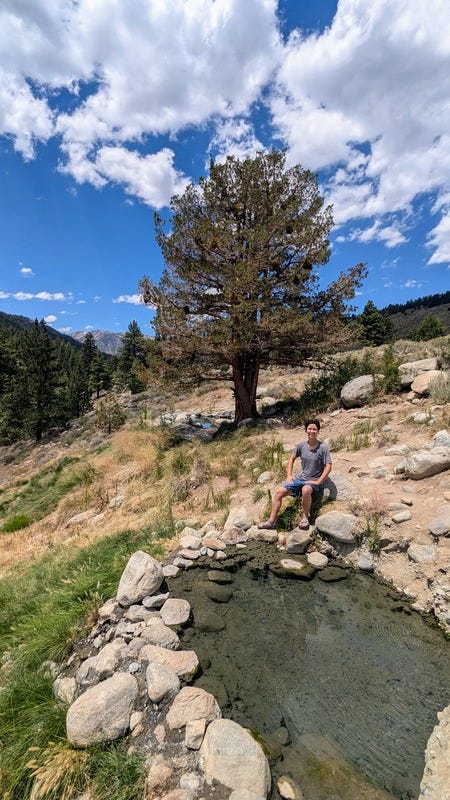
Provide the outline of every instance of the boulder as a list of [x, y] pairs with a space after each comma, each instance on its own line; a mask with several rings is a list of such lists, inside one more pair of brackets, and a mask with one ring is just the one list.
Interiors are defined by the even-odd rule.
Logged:
[[224, 526], [225, 530], [229, 528], [237, 527], [247, 531], [254, 523], [253, 513], [251, 509], [245, 506], [240, 506], [231, 509]]
[[450, 468], [450, 447], [441, 446], [437, 446], [428, 451], [417, 451], [407, 456], [394, 470], [397, 474], [403, 472], [405, 476], [414, 480], [420, 480], [437, 474]]
[[117, 600], [121, 605], [126, 607], [139, 602], [145, 597], [154, 593], [158, 590], [162, 583], [164, 578], [162, 566], [156, 559], [142, 551], [137, 551], [130, 558], [121, 577], [117, 593]]
[[347, 409], [361, 406], [365, 404], [370, 398], [374, 390], [374, 379], [372, 375], [364, 375], [355, 378], [347, 382], [342, 388], [340, 397], [342, 405]]
[[356, 534], [358, 526], [358, 520], [354, 515], [336, 511], [331, 511], [319, 516], [316, 521], [316, 527], [319, 532], [330, 536], [339, 542], [351, 544], [355, 543], [356, 539]]
[[171, 730], [179, 729], [185, 726], [189, 722], [194, 720], [203, 719], [207, 722], [217, 719], [221, 716], [219, 705], [213, 695], [200, 688], [192, 686], [185, 686], [180, 691], [173, 702], [166, 716], [166, 723]]
[[269, 793], [271, 780], [268, 762], [261, 747], [246, 729], [229, 719], [215, 719], [208, 727], [200, 751], [203, 762], [205, 776], [208, 783], [216, 781], [233, 790], [247, 790], [264, 799]]
[[128, 731], [133, 706], [138, 694], [138, 686], [136, 678], [128, 673], [117, 672], [111, 677], [91, 688], [78, 697], [68, 710], [66, 720], [67, 739], [74, 747], [86, 747], [97, 743], [114, 740], [123, 736]]
[[429, 370], [417, 376], [413, 381], [411, 385], [411, 390], [417, 394], [421, 396], [429, 394], [429, 386], [432, 380], [444, 374], [441, 370]]
[[235, 545], [240, 543], [244, 543], [248, 540], [248, 536], [247, 531], [240, 527], [234, 526], [229, 528], [226, 528], [220, 536], [220, 538], [225, 544], [230, 545]]
[[401, 386], [405, 388], [410, 386], [415, 378], [422, 373], [432, 370], [436, 370], [438, 366], [437, 358], [431, 358], [423, 359], [412, 362], [406, 362], [400, 365], [399, 366], [399, 375]]
[[350, 500], [356, 497], [359, 493], [355, 485], [343, 474], [336, 470], [333, 470], [332, 474], [324, 481], [323, 488], [323, 497], [324, 501], [335, 500]]
[[296, 528], [287, 534], [286, 541], [286, 552], [294, 554], [303, 554], [312, 541], [312, 535], [310, 530], [303, 530]]

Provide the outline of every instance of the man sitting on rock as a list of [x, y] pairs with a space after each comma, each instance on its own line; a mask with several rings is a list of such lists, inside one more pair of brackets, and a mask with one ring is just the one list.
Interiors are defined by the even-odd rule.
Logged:
[[[316, 418], [305, 421], [305, 428], [307, 435], [307, 441], [298, 444], [289, 459], [287, 467], [287, 480], [276, 490], [269, 519], [259, 524], [258, 529], [275, 529], [277, 517], [280, 510], [283, 498], [287, 496], [292, 496], [296, 497], [301, 494], [303, 515], [298, 527], [303, 530], [308, 530], [310, 524], [309, 517], [312, 501], [312, 495], [321, 491], [324, 482], [331, 470], [332, 463], [328, 447], [317, 438], [320, 428], [320, 422]], [[294, 463], [297, 458], [301, 458], [302, 470], [293, 478], [293, 471]]]

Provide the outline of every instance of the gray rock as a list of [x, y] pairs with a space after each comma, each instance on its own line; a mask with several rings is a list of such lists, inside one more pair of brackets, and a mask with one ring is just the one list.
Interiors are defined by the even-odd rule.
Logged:
[[324, 482], [323, 500], [328, 501], [337, 499], [344, 500], [350, 500], [356, 497], [359, 493], [357, 488], [344, 474], [334, 469], [332, 473]]
[[355, 543], [355, 535], [357, 531], [358, 521], [354, 515], [335, 511], [331, 511], [319, 516], [316, 521], [316, 528], [322, 533], [330, 536], [340, 542], [352, 544]]
[[429, 394], [429, 388], [431, 381], [440, 376], [444, 374], [441, 370], [433, 369], [425, 372], [417, 376], [413, 381], [411, 385], [411, 390], [420, 395], [425, 395]]
[[443, 536], [447, 535], [450, 531], [450, 508], [448, 511], [442, 512], [434, 519], [431, 522], [428, 529], [432, 535], [437, 536]]
[[190, 534], [181, 537], [179, 543], [181, 548], [185, 550], [186, 549], [191, 549], [196, 550], [200, 549], [201, 544], [200, 541], [200, 537]]
[[152, 645], [145, 645], [140, 649], [138, 658], [140, 662], [156, 663], [165, 665], [169, 667], [179, 676], [187, 680], [195, 675], [199, 667], [199, 661], [198, 657], [194, 651], [181, 650], [177, 651], [168, 650], [164, 648]]
[[289, 558], [282, 558], [279, 563], [279, 567], [285, 574], [307, 579], [310, 579], [314, 573], [314, 570], [307, 564], [298, 560]]
[[201, 556], [200, 549], [201, 545], [199, 539], [199, 548], [194, 550], [195, 549], [181, 549], [178, 553], [178, 557], [183, 559], [187, 559], [191, 561], [195, 561]]
[[194, 617], [194, 623], [197, 630], [207, 632], [219, 632], [225, 628], [225, 622], [220, 615], [213, 611], [205, 611], [200, 610], [195, 612]]
[[228, 545], [238, 545], [236, 544], [244, 543], [248, 541], [248, 536], [247, 532], [242, 528], [234, 526], [224, 530], [220, 537], [223, 542]]
[[169, 596], [169, 592], [165, 592], [167, 593], [162, 593], [147, 597], [142, 600], [142, 604], [145, 608], [150, 609], [160, 609], [164, 603], [165, 603]]
[[194, 720], [188, 721], [185, 727], [185, 745], [188, 749], [199, 750], [203, 740], [206, 728], [206, 719], [198, 719]]
[[[418, 480], [435, 475], [450, 468], [450, 447], [440, 446], [432, 448], [430, 451], [418, 451], [409, 455], [402, 463], [404, 475], [414, 480]], [[395, 471], [399, 470], [400, 465], [398, 465]]]
[[203, 761], [205, 776], [208, 783], [216, 781], [233, 790], [247, 790], [264, 799], [269, 794], [271, 780], [268, 763], [261, 747], [255, 740], [248, 731], [230, 719], [216, 719], [208, 726], [200, 752]]
[[191, 611], [189, 602], [183, 599], [177, 599], [168, 599], [161, 608], [161, 617], [164, 623], [169, 626], [172, 625], [182, 625], [188, 621]]
[[179, 729], [185, 726], [189, 722], [194, 720], [203, 719], [207, 722], [217, 719], [221, 716], [220, 708], [215, 699], [211, 694], [198, 687], [190, 686], [183, 687], [175, 698], [166, 716], [166, 723], [171, 730]]
[[90, 509], [83, 512], [81, 512], [71, 517], [65, 524], [66, 527], [83, 523], [89, 520], [94, 514], [93, 510]]
[[53, 692], [56, 699], [65, 705], [70, 705], [74, 700], [77, 689], [77, 684], [75, 678], [71, 677], [59, 677], [54, 681], [53, 688]]
[[436, 446], [450, 447], [450, 433], [446, 432], [448, 431], [444, 429], [437, 432], [434, 437], [434, 441]]
[[[152, 644], [172, 650], [177, 650], [181, 647], [179, 638], [175, 632], [172, 629], [165, 625], [162, 619], [153, 618], [144, 630], [140, 632], [139, 639], [145, 644]], [[133, 650], [132, 646], [130, 646], [130, 652]]]
[[353, 379], [346, 383], [342, 388], [340, 397], [342, 405], [347, 409], [361, 406], [365, 404], [370, 398], [374, 390], [374, 380], [372, 375], [364, 375]]
[[231, 509], [224, 526], [225, 530], [229, 528], [238, 527], [244, 530], [248, 530], [254, 523], [253, 511], [249, 508], [245, 506], [240, 506]]
[[129, 729], [133, 706], [138, 694], [138, 685], [136, 679], [128, 673], [115, 673], [112, 677], [89, 689], [77, 698], [67, 711], [66, 724], [67, 737], [70, 743], [76, 747], [83, 747], [102, 742], [114, 740], [123, 736]]
[[372, 553], [362, 553], [359, 557], [357, 563], [358, 568], [362, 571], [369, 572], [373, 572], [375, 565], [375, 561], [374, 557]]
[[434, 561], [437, 556], [437, 551], [435, 547], [430, 545], [425, 545], [413, 544], [408, 547], [407, 553], [408, 557], [414, 562], [420, 564], [428, 563]]
[[176, 694], [180, 688], [180, 681], [178, 676], [173, 669], [166, 665], [155, 662], [153, 662], [148, 665], [146, 672], [146, 681], [148, 696], [155, 703], [159, 703], [165, 697], [170, 694]]
[[163, 566], [163, 576], [166, 578], [172, 578], [176, 577], [179, 572], [179, 567], [173, 564], [168, 564]]
[[288, 775], [281, 775], [277, 782], [277, 788], [280, 795], [285, 800], [304, 800], [304, 797], [302, 791], [295, 781]]
[[399, 524], [403, 522], [408, 521], [412, 519], [412, 515], [410, 511], [406, 510], [395, 514], [391, 517], [394, 523]]
[[294, 554], [303, 554], [312, 541], [312, 535], [310, 529], [306, 531], [296, 528], [287, 534], [286, 541], [286, 552]]
[[323, 581], [332, 583], [348, 579], [348, 572], [340, 567], [332, 567], [328, 566], [323, 570], [318, 573], [318, 577]]
[[428, 741], [425, 754], [425, 767], [420, 788], [421, 792], [417, 800], [448, 800], [450, 781], [450, 766], [448, 755], [450, 748], [450, 705], [437, 714], [438, 721]]
[[126, 607], [139, 602], [145, 597], [154, 593], [158, 590], [164, 578], [161, 564], [151, 556], [142, 551], [137, 551], [130, 558], [121, 577], [117, 593], [117, 600], [121, 605]]
[[138, 622], [142, 621], [145, 622], [152, 618], [156, 612], [153, 612], [144, 607], [144, 606], [140, 604], [138, 605], [133, 605], [126, 609], [123, 617], [131, 622]]
[[307, 560], [308, 564], [318, 570], [320, 570], [327, 566], [329, 560], [327, 556], [317, 551], [307, 554]]
[[202, 582], [198, 584], [198, 591], [203, 594], [211, 600], [217, 603], [228, 603], [233, 595], [232, 589], [227, 586], [208, 581], [209, 582]]
[[411, 385], [416, 376], [430, 370], [436, 370], [438, 365], [437, 358], [426, 358], [428, 359], [423, 359], [412, 362], [406, 362], [400, 365], [399, 366], [399, 374], [401, 386], [405, 388]]
[[213, 569], [215, 570], [209, 570], [207, 574], [208, 580], [220, 584], [224, 585], [225, 584], [229, 584], [233, 583], [233, 577], [231, 573], [225, 570]]

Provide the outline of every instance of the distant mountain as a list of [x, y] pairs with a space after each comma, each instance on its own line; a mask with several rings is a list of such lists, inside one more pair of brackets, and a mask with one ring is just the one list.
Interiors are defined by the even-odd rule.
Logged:
[[[114, 355], [117, 353], [122, 341], [123, 333], [117, 333], [100, 330], [99, 329], [91, 331], [94, 338], [95, 343], [99, 350], [104, 353], [110, 355]], [[86, 335], [86, 331], [78, 331], [71, 334], [71, 337], [82, 344]]]
[[[15, 330], [26, 329], [28, 330], [32, 328], [34, 324], [34, 320], [21, 315], [13, 315], [0, 311], [0, 327], [2, 326], [15, 329]], [[81, 346], [79, 341], [74, 341], [72, 337], [65, 334], [61, 333], [50, 326], [46, 324], [46, 329], [50, 337], [56, 340], [60, 339], [74, 347], [79, 348]]]
[[408, 338], [417, 328], [429, 313], [441, 319], [446, 328], [446, 332], [450, 333], [450, 292], [445, 293], [432, 295], [424, 297], [402, 304], [391, 304], [380, 310], [389, 316], [394, 326], [395, 336], [398, 339]]

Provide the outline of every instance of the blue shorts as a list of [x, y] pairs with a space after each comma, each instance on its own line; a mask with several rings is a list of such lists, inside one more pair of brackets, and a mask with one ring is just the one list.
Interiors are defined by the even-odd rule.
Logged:
[[302, 491], [303, 486], [310, 485], [312, 489], [312, 493], [314, 494], [320, 491], [322, 491], [323, 487], [322, 485], [313, 484], [309, 481], [295, 478], [291, 483], [287, 482], [283, 482], [282, 486], [287, 489], [292, 496], [297, 497]]

